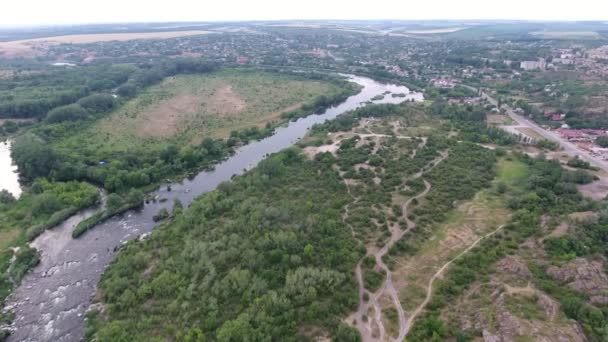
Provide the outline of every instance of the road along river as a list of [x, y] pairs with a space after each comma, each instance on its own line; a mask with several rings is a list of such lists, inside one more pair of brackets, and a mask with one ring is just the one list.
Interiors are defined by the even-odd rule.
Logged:
[[79, 341], [83, 338], [84, 318], [102, 273], [115, 256], [117, 247], [128, 241], [150, 232], [155, 226], [153, 216], [163, 207], [170, 209], [175, 198], [187, 206], [197, 197], [216, 188], [221, 182], [229, 181], [233, 175], [239, 175], [255, 166], [269, 154], [275, 153], [292, 145], [302, 138], [313, 125], [334, 118], [340, 114], [362, 106], [376, 96], [386, 92], [407, 94], [407, 97], [393, 97], [389, 94], [374, 103], [398, 103], [408, 100], [422, 101], [422, 94], [410, 93], [406, 87], [379, 83], [369, 78], [349, 76], [350, 80], [362, 86], [360, 93], [349, 97], [346, 101], [319, 114], [302, 118], [276, 130], [275, 134], [263, 140], [244, 146], [228, 159], [218, 164], [214, 170], [202, 172], [190, 180], [170, 185], [170, 192], [165, 185], [152, 194], [168, 201], [146, 204], [141, 210], [129, 212], [111, 219], [89, 231], [78, 239], [71, 239], [71, 232], [75, 224], [88, 214], [70, 220], [50, 231], [44, 233], [31, 244], [41, 252], [41, 262], [25, 278], [9, 299], [8, 305], [16, 313], [9, 341]]

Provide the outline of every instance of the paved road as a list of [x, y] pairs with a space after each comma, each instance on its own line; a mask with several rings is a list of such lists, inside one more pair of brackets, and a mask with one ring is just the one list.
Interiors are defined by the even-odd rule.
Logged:
[[[604, 170], [608, 171], [608, 162], [598, 157], [593, 156], [577, 147], [576, 145], [568, 141], [552, 131], [545, 130], [532, 121], [516, 113], [513, 109], [506, 105], [501, 106], [504, 108], [511, 119], [515, 121], [518, 125], [532, 129], [541, 136], [549, 140], [559, 143], [563, 149], [563, 152], [573, 157], [576, 156], [585, 161]], [[497, 101], [486, 93], [482, 92], [481, 96], [493, 105], [497, 105]]]

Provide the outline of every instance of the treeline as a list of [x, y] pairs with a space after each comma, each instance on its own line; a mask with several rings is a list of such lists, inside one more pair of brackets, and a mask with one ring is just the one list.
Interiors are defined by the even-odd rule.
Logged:
[[44, 70], [0, 81], [0, 118], [44, 118], [48, 112], [57, 107], [74, 103], [80, 99], [96, 92], [109, 91], [126, 82], [137, 67], [130, 65], [99, 64], [74, 68]]
[[331, 333], [337, 340], [358, 339], [358, 334], [342, 326], [339, 317], [357, 306], [357, 293], [352, 271], [362, 253], [348, 229], [341, 221], [342, 208], [350, 199], [338, 173], [322, 162], [308, 160], [296, 150], [291, 149], [270, 157], [251, 172], [219, 187], [216, 191], [203, 196], [142, 243], [129, 243], [112, 266], [106, 271], [100, 283], [108, 316], [93, 315], [89, 321], [88, 336], [100, 341], [141, 340], [152, 334], [162, 339], [235, 341], [275, 339], [285, 341], [298, 341], [298, 326], [313, 325]]
[[[28, 182], [40, 177], [47, 177], [56, 181], [82, 180], [97, 184], [111, 192], [125, 192], [132, 188], [141, 188], [158, 182], [170, 176], [212, 166], [216, 162], [230, 154], [233, 149], [230, 141], [218, 140], [207, 138], [197, 145], [178, 146], [168, 142], [159, 151], [155, 149], [123, 152], [113, 154], [109, 159], [102, 159], [103, 155], [92, 154], [87, 146], [82, 146], [73, 151], [56, 150], [49, 143], [52, 139], [52, 135], [42, 136], [32, 133], [28, 133], [17, 138], [13, 143], [11, 154], [15, 163], [19, 168], [21, 177]], [[46, 133], [43, 129], [35, 133]], [[61, 127], [69, 130], [70, 125]]]
[[[218, 66], [213, 63], [198, 59], [169, 59], [151, 64], [142, 63], [134, 64], [116, 64], [104, 63], [57, 69], [45, 69], [6, 79], [0, 79], [0, 118], [44, 118], [50, 112], [59, 107], [73, 104], [92, 94], [99, 93], [115, 93], [123, 97], [132, 97], [141, 89], [159, 82], [165, 77], [185, 73], [205, 73], [213, 70]], [[65, 110], [67, 117], [80, 117], [82, 112], [73, 107]], [[86, 108], [91, 111], [96, 108]]]

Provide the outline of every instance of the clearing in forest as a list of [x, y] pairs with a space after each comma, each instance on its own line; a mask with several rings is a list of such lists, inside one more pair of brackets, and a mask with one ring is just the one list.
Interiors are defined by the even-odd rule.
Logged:
[[279, 121], [282, 113], [294, 110], [322, 95], [330, 96], [340, 91], [338, 86], [330, 82], [311, 80], [295, 76], [256, 71], [241, 71], [227, 70], [204, 75], [181, 75], [167, 78], [161, 83], [147, 89], [112, 113], [69, 141], [76, 143], [86, 136], [87, 144], [96, 145], [98, 149], [113, 151], [124, 151], [130, 147], [144, 145], [148, 148], [166, 141], [182, 144], [197, 144], [204, 138], [227, 138], [231, 131], [263, 126], [272, 121]]

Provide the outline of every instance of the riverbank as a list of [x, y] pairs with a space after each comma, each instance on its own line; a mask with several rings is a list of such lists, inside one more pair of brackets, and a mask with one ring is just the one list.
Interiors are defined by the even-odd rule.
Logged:
[[[15, 318], [13, 328], [16, 332], [9, 340], [17, 341], [28, 339], [47, 341], [60, 339], [70, 341], [82, 338], [84, 316], [103, 270], [116, 256], [115, 248], [152, 230], [156, 225], [153, 218], [161, 208], [170, 210], [175, 198], [187, 206], [197, 197], [216, 188], [220, 184], [252, 168], [268, 155], [277, 152], [294, 144], [315, 124], [330, 120], [342, 113], [359, 107], [373, 97], [386, 91], [394, 93], [409, 93], [407, 88], [394, 85], [384, 85], [367, 78], [353, 76], [349, 79], [362, 87], [361, 92], [348, 98], [344, 103], [330, 108], [318, 115], [313, 115], [290, 122], [287, 126], [278, 128], [272, 136], [239, 148], [234, 155], [217, 165], [214, 170], [203, 172], [180, 183], [170, 184], [171, 192], [164, 186], [152, 194], [168, 201], [145, 204], [139, 211], [130, 211], [106, 221], [75, 240], [71, 236], [71, 230], [65, 226], [43, 234], [37, 240], [47, 241], [41, 246], [41, 262], [26, 277], [11, 298], [10, 304], [14, 306]], [[399, 103], [420, 96], [414, 93], [405, 98], [385, 97], [380, 103]]]

